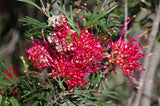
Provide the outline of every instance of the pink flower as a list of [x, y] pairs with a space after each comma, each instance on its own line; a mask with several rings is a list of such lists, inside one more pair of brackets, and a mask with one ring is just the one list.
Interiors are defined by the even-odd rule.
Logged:
[[[25, 48], [26, 48], [25, 58], [29, 59], [34, 62], [34, 67], [39, 69], [41, 68], [45, 68], [47, 67], [51, 69], [51, 73], [46, 73], [46, 75], [51, 75], [54, 76], [51, 80], [52, 80], [59, 77], [64, 78], [65, 83], [68, 85], [68, 89], [71, 93], [70, 88], [74, 87], [73, 91], [72, 92], [79, 86], [86, 90], [83, 86], [89, 83], [89, 79], [87, 79], [87, 76], [96, 71], [100, 71], [106, 65], [102, 65], [98, 63], [102, 63], [104, 58], [106, 58], [106, 55], [104, 51], [108, 50], [110, 47], [110, 43], [107, 39], [100, 40], [100, 38], [104, 33], [108, 33], [109, 31], [104, 32], [99, 38], [97, 35], [93, 34], [93, 31], [91, 27], [87, 26], [82, 30], [81, 29], [79, 24], [80, 22], [83, 18], [81, 18], [78, 23], [80, 31], [80, 33], [71, 33], [69, 24], [66, 22], [60, 22], [54, 26], [54, 34], [50, 34], [48, 38], [49, 43], [47, 42], [46, 41], [42, 31], [43, 41], [34, 41], [32, 38], [32, 42], [28, 43]], [[32, 73], [26, 72], [26, 74], [39, 75], [45, 75], [44, 73]], [[32, 45], [28, 50], [27, 48], [28, 44], [32, 44]], [[92, 30], [91, 31], [90, 33], [87, 29], [88, 29]], [[102, 48], [102, 43], [104, 44]], [[109, 30], [112, 31], [114, 30]]]
[[[82, 19], [83, 19], [85, 18], [81, 18], [79, 21], [78, 25], [79, 25], [80, 32], [79, 34], [75, 33], [72, 33], [71, 35], [71, 39], [72, 37], [71, 41], [73, 44], [72, 48], [74, 48], [73, 57], [73, 58], [77, 59], [77, 62], [84, 63], [87, 65], [87, 64], [92, 66], [92, 63], [97, 63], [98, 61], [102, 63], [104, 58], [106, 57], [106, 55], [104, 51], [108, 50], [110, 47], [110, 42], [107, 40], [106, 39], [100, 40], [99, 39], [104, 33], [108, 33], [109, 31], [104, 32], [99, 38], [96, 34], [93, 34], [93, 29], [89, 26], [84, 27], [84, 28], [82, 31], [79, 24]], [[105, 44], [103, 46], [103, 48], [101, 44]], [[89, 28], [90, 32], [88, 30]], [[110, 31], [112, 31], [111, 29]]]
[[[32, 38], [32, 41], [27, 44], [26, 43], [25, 50], [26, 48], [25, 56], [26, 58], [34, 62], [34, 67], [39, 69], [43, 68], [50, 67], [54, 64], [52, 64], [52, 59], [50, 55], [49, 51], [46, 45], [45, 46], [45, 42], [42, 43], [42, 45], [40, 41], [34, 41]], [[28, 50], [27, 47], [29, 44], [33, 44]]]
[[[151, 53], [143, 53], [143, 48], [145, 48], [146, 47], [142, 47], [140, 43], [138, 43], [136, 39], [137, 39], [146, 33], [147, 32], [144, 32], [133, 39], [133, 38], [129, 36], [125, 36], [123, 39], [123, 34], [124, 30], [129, 23], [134, 17], [134, 16], [131, 18], [126, 20], [127, 24], [122, 27], [119, 40], [114, 42], [113, 42], [111, 37], [111, 41], [112, 43], [111, 50], [112, 50], [108, 56], [109, 62], [109, 66], [108, 71], [106, 76], [107, 78], [108, 72], [109, 72], [111, 63], [115, 64], [114, 65], [113, 70], [116, 74], [117, 73], [119, 72], [115, 72], [115, 68], [118, 64], [120, 66], [123, 71], [123, 75], [128, 78], [128, 79], [134, 87], [138, 88], [131, 80], [132, 78], [137, 80], [140, 81], [135, 75], [136, 74], [143, 78], [147, 81], [149, 81], [149, 80], [140, 75], [137, 71], [137, 70], [144, 71], [146, 70], [142, 67], [140, 66], [143, 64], [137, 61], [141, 59], [142, 58], [147, 57], [153, 54]], [[131, 39], [130, 40], [126, 41], [123, 40], [127, 38]]]
[[80, 86], [84, 88], [83, 86], [87, 84], [89, 82], [85, 77], [85, 76], [90, 74], [89, 70], [85, 67], [87, 67], [86, 64], [80, 63], [76, 63], [71, 57], [71, 60], [69, 55], [66, 59], [64, 55], [56, 55], [56, 58], [54, 58], [54, 69], [52, 69], [52, 75], [56, 77], [60, 77], [65, 78], [65, 82], [68, 86], [68, 89], [70, 92], [70, 88], [69, 87], [75, 87], [75, 90], [77, 86]]

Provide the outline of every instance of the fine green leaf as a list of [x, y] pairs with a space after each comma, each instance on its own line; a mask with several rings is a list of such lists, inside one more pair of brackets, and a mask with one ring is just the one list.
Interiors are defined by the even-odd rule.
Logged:
[[43, 12], [41, 8], [31, 0], [16, 0], [18, 1], [28, 3], [34, 6], [39, 10], [42, 12]]
[[20, 106], [16, 98], [12, 97], [11, 96], [10, 101], [12, 105], [13, 106]]
[[26, 102], [39, 96], [41, 94], [39, 93], [35, 94], [34, 94], [28, 98], [23, 101], [24, 102]]
[[31, 105], [34, 106], [39, 106], [40, 101], [36, 101]]

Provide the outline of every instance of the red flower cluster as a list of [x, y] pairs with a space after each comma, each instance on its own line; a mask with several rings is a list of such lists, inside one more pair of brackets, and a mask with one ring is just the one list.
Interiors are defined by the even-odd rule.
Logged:
[[[26, 52], [25, 57], [33, 62], [34, 62], [34, 67], [39, 69], [43, 69], [47, 67], [50, 68], [51, 72], [46, 74], [54, 76], [52, 80], [58, 77], [64, 78], [65, 82], [68, 86], [68, 90], [70, 91], [70, 87], [75, 87], [73, 91], [80, 85], [85, 90], [84, 85], [89, 84], [89, 79], [86, 78], [92, 73], [97, 71], [101, 71], [102, 67], [103, 68], [107, 66], [98, 63], [103, 63], [103, 58], [108, 58], [109, 62], [109, 65], [106, 78], [110, 69], [111, 63], [115, 64], [113, 70], [119, 64], [123, 71], [123, 75], [128, 78], [132, 85], [136, 87], [131, 81], [130, 78], [135, 78], [133, 79], [140, 80], [134, 76], [134, 72], [139, 75], [136, 69], [144, 71], [144, 68], [140, 67], [141, 63], [136, 62], [140, 59], [152, 54], [143, 54], [143, 47], [135, 40], [142, 36], [145, 32], [133, 39], [129, 36], [122, 38], [124, 30], [126, 27], [133, 18], [125, 21], [127, 25], [123, 25], [121, 32], [119, 41], [113, 42], [111, 37], [111, 44], [107, 39], [100, 40], [100, 37], [104, 34], [115, 30], [110, 30], [103, 33], [99, 36], [93, 34], [93, 30], [90, 26], [86, 26], [82, 31], [79, 24], [79, 22], [85, 18], [81, 18], [78, 23], [80, 31], [80, 33], [73, 33], [70, 28], [69, 24], [67, 23], [65, 15], [61, 15], [56, 17], [55, 16], [49, 19], [49, 24], [53, 29], [54, 33], [50, 33], [47, 38], [48, 42], [45, 39], [43, 32], [42, 31], [43, 41], [35, 41], [33, 40], [25, 46]], [[111, 52], [107, 56], [105, 52], [111, 47]], [[36, 75], [45, 75], [42, 73], [38, 74], [26, 72], [26, 73]], [[130, 40], [126, 42], [123, 40], [126, 38], [130, 38]], [[28, 44], [33, 44], [28, 50], [27, 48]], [[118, 72], [113, 71], [116, 73]]]
[[[48, 50], [47, 51], [47, 47], [43, 42], [42, 45], [40, 41], [35, 42], [32, 37], [32, 42], [31, 42], [27, 44], [26, 45], [26, 46], [31, 43], [34, 45], [32, 46], [28, 49], [27, 50], [25, 46], [26, 51], [25, 56], [25, 57], [30, 60], [34, 62], [34, 67], [39, 69], [48, 67], [52, 66], [52, 64], [50, 60], [52, 59], [50, 56], [50, 54]], [[29, 54], [27, 58], [26, 54], [27, 53]]]
[[[135, 73], [136, 74], [143, 78], [147, 81], [149, 81], [149, 80], [140, 75], [137, 71], [138, 70], [145, 71], [145, 70], [142, 66], [141, 68], [142, 63], [139, 63], [138, 60], [140, 60], [142, 58], [147, 57], [151, 55], [152, 55], [152, 53], [144, 54], [142, 49], [146, 47], [142, 47], [140, 43], [138, 43], [136, 39], [140, 37], [146, 33], [147, 32], [144, 32], [135, 38], [134, 39], [129, 36], [124, 36], [126, 37], [122, 38], [123, 37], [123, 33], [126, 27], [129, 23], [135, 16], [134, 16], [131, 18], [126, 20], [127, 24], [122, 27], [119, 40], [114, 42], [113, 42], [111, 37], [111, 41], [112, 45], [111, 47], [111, 51], [108, 57], [109, 61], [109, 68], [107, 69], [110, 69], [110, 66], [112, 62], [114, 65], [113, 71], [116, 73], [118, 73], [119, 72], [115, 72], [115, 68], [118, 64], [120, 66], [123, 71], [123, 75], [128, 78], [128, 79], [134, 87], [138, 88], [140, 88], [133, 84], [133, 81], [132, 83], [131, 78], [133, 78], [139, 81], [140, 81], [139, 79], [135, 77]], [[131, 39], [127, 41], [124, 40], [127, 38]], [[109, 70], [108, 71], [109, 73]]]
[[[66, 20], [64, 15], [56, 17], [57, 22], [53, 23], [52, 21], [52, 25], [54, 33], [51, 33], [48, 37], [48, 43], [45, 39], [42, 31], [43, 41], [34, 41], [32, 38], [32, 41], [25, 46], [26, 51], [25, 56], [28, 60], [29, 59], [34, 62], [34, 67], [39, 69], [48, 67], [51, 69], [51, 73], [54, 77], [55, 78], [60, 77], [65, 79], [65, 83], [68, 85], [68, 89], [70, 92], [70, 87], [75, 87], [74, 91], [78, 85], [85, 89], [84, 86], [85, 85], [90, 81], [87, 79], [87, 76], [96, 71], [101, 71], [99, 70], [105, 66], [103, 65], [99, 65], [98, 62], [102, 63], [104, 58], [106, 58], [106, 53], [105, 55], [104, 51], [110, 48], [110, 43], [107, 39], [99, 40], [99, 37], [93, 33], [92, 27], [86, 26], [82, 31], [79, 24], [80, 32], [81, 33], [71, 33], [70, 27], [68, 23], [64, 20]], [[26, 73], [36, 75], [45, 75], [43, 74], [38, 74], [26, 72]], [[28, 44], [32, 44], [32, 45], [28, 50], [27, 48]], [[101, 45], [102, 43], [105, 44], [103, 48]], [[82, 17], [79, 21], [80, 24], [80, 22], [83, 18]], [[89, 28], [91, 31], [90, 33], [88, 30]], [[60, 21], [63, 20], [65, 21]]]

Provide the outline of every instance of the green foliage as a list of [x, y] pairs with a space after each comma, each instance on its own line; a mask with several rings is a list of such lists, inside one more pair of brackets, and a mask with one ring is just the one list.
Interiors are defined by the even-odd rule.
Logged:
[[15, 97], [11, 97], [5, 96], [0, 94], [0, 105], [3, 106], [20, 106], [20, 104], [19, 103]]
[[[41, 35], [41, 30], [44, 29], [48, 28], [48, 25], [44, 22], [40, 22], [40, 21], [27, 16], [26, 17], [19, 20], [25, 24], [22, 25], [27, 26], [31, 26], [31, 27], [26, 34], [27, 37], [35, 36], [36, 35], [37, 36], [37, 35]], [[40, 38], [42, 37], [40, 36], [38, 36]]]
[[35, 3], [31, 0], [16, 0], [18, 1], [28, 3], [36, 7], [36, 8], [42, 12], [44, 11]]
[[[1, 78], [0, 81], [0, 88], [3, 89], [4, 89], [13, 85], [17, 83], [16, 82], [18, 79], [15, 75], [11, 66], [10, 65], [11, 69], [8, 68], [5, 64], [1, 63], [0, 64], [0, 68], [1, 66], [0, 73]], [[7, 69], [5, 70], [9, 72], [7, 73], [10, 73], [11, 77], [12, 75], [14, 79], [13, 81], [5, 72], [4, 69]]]
[[[155, 14], [157, 11], [158, 6], [159, 2], [159, 1], [148, 0], [140, 4], [143, 4], [143, 8], [145, 8], [147, 15], [146, 13], [143, 17], [142, 16], [140, 20], [138, 20], [140, 26], [144, 28], [149, 30], [150, 32], [152, 25], [152, 24], [155, 19], [156, 14]], [[160, 30], [159, 30], [157, 34], [156, 39], [158, 41], [160, 41]], [[158, 28], [160, 29], [160, 27]]]
[[[17, 92], [13, 90], [15, 90], [15, 87], [19, 86], [17, 85], [18, 83], [18, 76], [17, 78], [13, 71], [12, 67], [10, 66], [12, 68], [8, 68], [5, 64], [1, 63], [0, 64], [0, 69], [1, 67], [0, 72], [0, 77], [1, 75], [0, 82], [0, 105], [3, 106], [11, 106], [9, 105], [15, 106], [19, 106], [19, 104], [16, 98], [12, 96], [11, 96], [14, 91], [14, 93]], [[5, 73], [10, 73], [10, 74], [13, 78], [14, 79], [9, 78], [11, 77], [9, 76]]]
[[[114, 6], [108, 10], [105, 10], [104, 6], [107, 0], [105, 0], [102, 4], [100, 8], [98, 9], [96, 8], [98, 8], [96, 5], [93, 11], [91, 12], [87, 12], [89, 13], [83, 16], [87, 18], [86, 24], [85, 22], [85, 26], [89, 26], [93, 27], [96, 31], [95, 33], [98, 35], [100, 35], [104, 32], [109, 30], [112, 29], [116, 31], [117, 31], [114, 35], [119, 32], [119, 28], [116, 28], [122, 25], [118, 22], [120, 21], [115, 21], [111, 20], [114, 19], [118, 17], [117, 15], [113, 14], [111, 14], [111, 10], [112, 11], [118, 6], [116, 5]], [[110, 36], [111, 36], [114, 34], [113, 33], [109, 32]], [[107, 36], [102, 36], [105, 37]]]

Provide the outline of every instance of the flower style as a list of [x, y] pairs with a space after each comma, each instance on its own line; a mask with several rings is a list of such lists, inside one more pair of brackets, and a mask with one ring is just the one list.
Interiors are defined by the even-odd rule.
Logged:
[[[140, 88], [135, 85], [131, 80], [131, 78], [133, 78], [139, 81], [140, 81], [139, 79], [135, 77], [135, 73], [136, 74], [143, 78], [147, 81], [149, 81], [149, 80], [140, 75], [137, 71], [137, 70], [144, 71], [146, 70], [142, 67], [141, 68], [142, 63], [138, 62], [136, 62], [142, 58], [147, 57], [153, 54], [151, 53], [143, 53], [143, 49], [146, 47], [142, 47], [136, 40], [147, 32], [144, 32], [133, 39], [133, 38], [129, 36], [125, 36], [123, 39], [123, 33], [126, 27], [129, 23], [135, 16], [134, 16], [129, 19], [127, 19], [124, 23], [124, 25], [126, 21], [128, 23], [122, 27], [119, 40], [114, 42], [113, 42], [111, 37], [111, 41], [112, 43], [111, 50], [112, 50], [109, 55], [108, 57], [109, 61], [109, 66], [108, 71], [106, 76], [106, 78], [110, 69], [111, 63], [115, 64], [113, 68], [113, 70], [116, 74], [117, 73], [119, 72], [115, 72], [115, 68], [118, 64], [120, 66], [123, 71], [123, 75], [128, 78], [128, 79], [135, 88]], [[123, 40], [127, 38], [131, 39], [129, 41], [125, 41]]]

